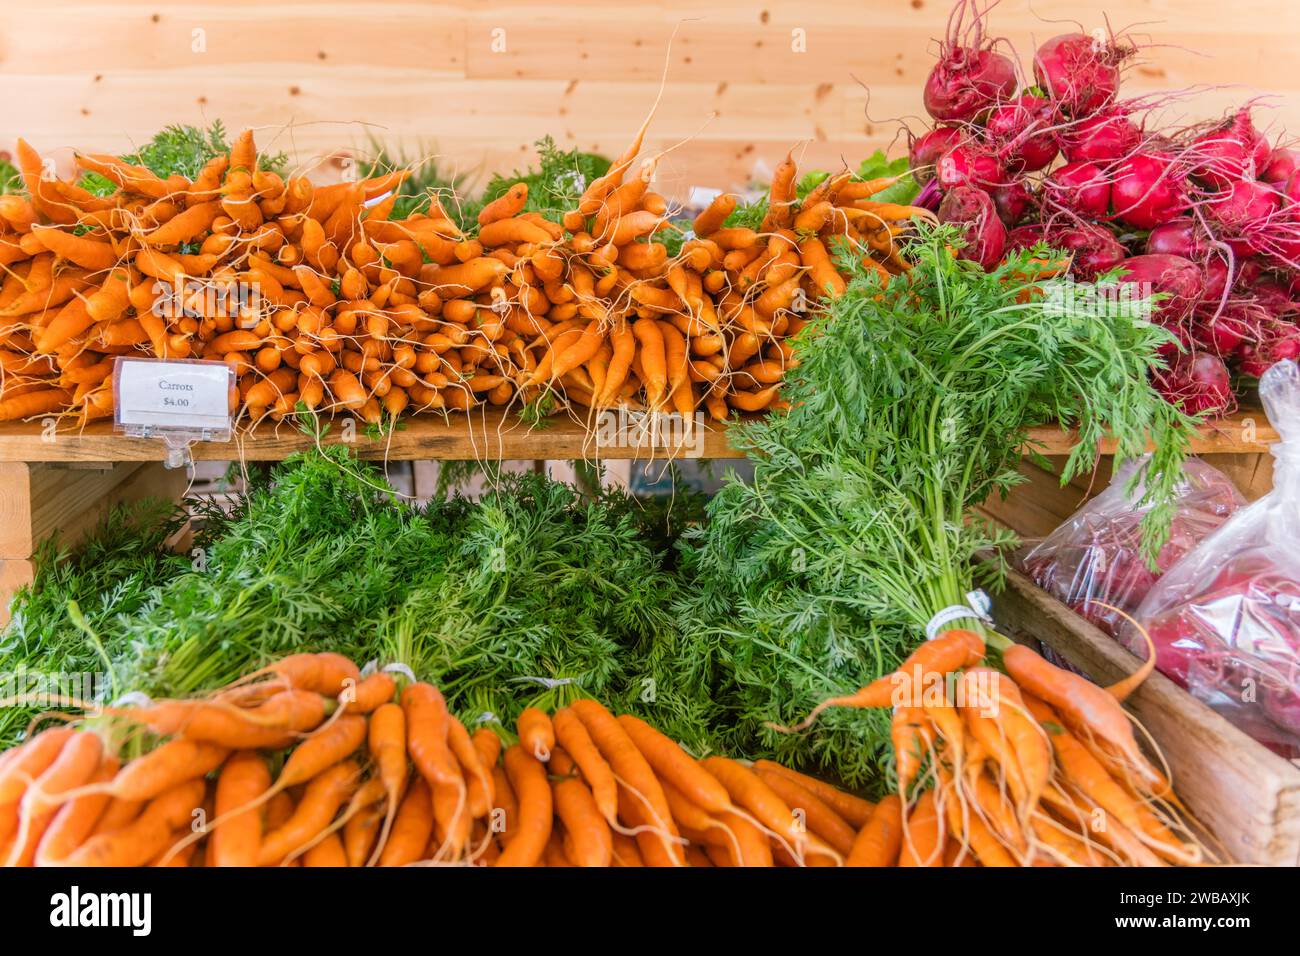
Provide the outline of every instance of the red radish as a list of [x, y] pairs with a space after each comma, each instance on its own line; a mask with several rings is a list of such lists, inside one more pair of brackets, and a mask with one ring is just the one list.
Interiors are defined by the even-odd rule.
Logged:
[[1153, 385], [1171, 403], [1190, 416], [1210, 412], [1225, 414], [1235, 407], [1228, 368], [1218, 356], [1203, 352], [1197, 355], [1179, 354], [1169, 368], [1153, 370]]
[[[1163, 296], [1154, 308], [1150, 319], [1175, 334], [1185, 343], [1190, 337], [1186, 320], [1203, 296], [1203, 277], [1197, 265], [1188, 259], [1170, 255], [1142, 255], [1124, 260], [1119, 266], [1124, 283], [1140, 283], [1148, 294], [1158, 294]], [[1162, 354], [1169, 354], [1174, 349], [1170, 346], [1161, 349]]]
[[1006, 245], [1008, 249], [1020, 250], [1032, 248], [1039, 243], [1046, 243], [1045, 228], [1041, 223], [1032, 223], [1019, 226], [1007, 232]]
[[1176, 178], [1174, 164], [1170, 158], [1162, 154], [1138, 153], [1118, 165], [1112, 173], [1113, 184], [1111, 195], [1115, 218], [1129, 225], [1142, 229], [1152, 229], [1171, 220], [1182, 213], [1187, 204], [1180, 179]]
[[1196, 137], [1191, 143], [1191, 152], [1195, 159], [1193, 176], [1220, 190], [1244, 179], [1252, 179], [1268, 162], [1271, 150], [1265, 137], [1254, 127], [1248, 108], [1241, 108], [1231, 118], [1220, 123]]
[[[949, 19], [947, 37], [941, 46], [939, 63], [933, 68], [925, 84], [923, 98], [925, 108], [936, 120], [970, 122], [985, 110], [1013, 94], [1017, 86], [1016, 65], [1008, 58], [994, 51], [985, 43], [983, 33], [983, 13], [967, 0], [959, 0]], [[974, 20], [963, 32], [963, 20], [969, 4], [974, 11]]]
[[1145, 250], [1148, 254], [1163, 254], [1174, 255], [1198, 261], [1208, 254], [1209, 248], [1196, 222], [1189, 218], [1178, 218], [1157, 226], [1150, 233], [1147, 239]]
[[1239, 369], [1245, 375], [1259, 378], [1269, 368], [1279, 361], [1300, 359], [1300, 330], [1293, 324], [1281, 320], [1273, 319], [1260, 325], [1257, 341], [1239, 350]]
[[1280, 188], [1289, 181], [1294, 174], [1300, 169], [1300, 151], [1293, 149], [1280, 147], [1272, 151], [1259, 176], [1262, 181], [1272, 184]]
[[990, 113], [986, 123], [987, 134], [999, 144], [999, 153], [1007, 170], [1014, 173], [1038, 171], [1048, 166], [1060, 151], [1050, 128], [1053, 124], [1053, 112], [1050, 102], [1038, 95], [1024, 94], [1009, 102], [995, 107]]
[[1256, 303], [1274, 316], [1283, 317], [1294, 311], [1296, 307], [1291, 289], [1272, 279], [1262, 279], [1257, 281], [1251, 286], [1250, 291]]
[[1231, 356], [1252, 339], [1258, 320], [1259, 312], [1257, 307], [1245, 302], [1230, 302], [1220, 310], [1216, 302], [1199, 309], [1197, 314], [1196, 335], [1197, 340], [1220, 356]]
[[967, 133], [959, 127], [951, 126], [940, 126], [914, 139], [909, 150], [909, 163], [913, 177], [919, 184], [924, 185], [934, 177], [936, 165], [942, 156], [967, 138]]
[[1267, 185], [1251, 180], [1243, 180], [1231, 184], [1223, 193], [1205, 205], [1206, 215], [1224, 229], [1225, 237], [1233, 241], [1234, 252], [1247, 254], [1262, 251], [1261, 240], [1269, 234], [1281, 200], [1280, 194]]
[[1218, 255], [1213, 255], [1205, 261], [1203, 266], [1204, 278], [1204, 298], [1217, 307], [1230, 283], [1232, 277], [1231, 270], [1226, 260]]
[[937, 166], [937, 179], [941, 187], [948, 189], [961, 185], [972, 185], [984, 189], [990, 189], [1002, 183], [1005, 178], [997, 158], [987, 149], [969, 140], [952, 148], [939, 159]]
[[1117, 93], [1120, 77], [1119, 64], [1134, 51], [1111, 42], [1099, 42], [1095, 37], [1080, 33], [1061, 35], [1048, 40], [1039, 47], [1034, 56], [1034, 74], [1038, 84], [1067, 115], [1079, 117], [1095, 113], [1113, 101]]
[[1104, 162], [1125, 158], [1140, 147], [1143, 137], [1142, 131], [1123, 114], [1115, 112], [1104, 112], [1072, 123], [1058, 133], [1061, 150], [1069, 162]]
[[1044, 182], [1045, 194], [1059, 205], [1088, 219], [1097, 219], [1106, 216], [1109, 210], [1112, 188], [1110, 180], [1100, 167], [1091, 162], [1069, 163], [1053, 171]]
[[1109, 230], [1094, 224], [1085, 223], [1072, 227], [1050, 232], [1047, 238], [1049, 246], [1073, 252], [1072, 273], [1086, 280], [1092, 280], [1112, 270], [1126, 259], [1127, 251]]
[[1000, 219], [1008, 227], [1013, 227], [1021, 220], [1032, 202], [1032, 196], [1024, 184], [1018, 180], [998, 186], [989, 191]]
[[954, 187], [945, 196], [939, 208], [938, 216], [941, 222], [964, 225], [965, 246], [959, 252], [959, 257], [977, 262], [986, 269], [990, 269], [1000, 261], [1006, 246], [1006, 231], [998, 216], [992, 200], [987, 193], [975, 187], [962, 185]]

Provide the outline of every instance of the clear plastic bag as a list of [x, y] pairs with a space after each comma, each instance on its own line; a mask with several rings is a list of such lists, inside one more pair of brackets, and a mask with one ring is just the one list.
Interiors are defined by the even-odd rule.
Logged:
[[1140, 503], [1145, 490], [1141, 480], [1131, 492], [1128, 487], [1136, 471], [1146, 467], [1148, 457], [1127, 462], [1113, 477], [1108, 487], [1078, 510], [1044, 540], [1017, 558], [1016, 563], [1035, 583], [1111, 636], [1116, 636], [1125, 619], [1112, 608], [1132, 614], [1165, 571], [1217, 529], [1246, 502], [1226, 475], [1197, 458], [1186, 461], [1186, 480], [1178, 491], [1170, 538], [1158, 555], [1155, 570], [1142, 557], [1140, 524], [1149, 507]]
[[[1269, 418], [1282, 438], [1271, 450], [1275, 458], [1274, 488], [1269, 494], [1242, 510], [1177, 564], [1148, 594], [1135, 615], [1156, 646], [1157, 668], [1260, 742], [1287, 757], [1300, 756], [1300, 369], [1290, 360], [1275, 364], [1261, 377], [1259, 391]], [[1122, 630], [1121, 643], [1145, 659], [1146, 642], [1134, 626]]]

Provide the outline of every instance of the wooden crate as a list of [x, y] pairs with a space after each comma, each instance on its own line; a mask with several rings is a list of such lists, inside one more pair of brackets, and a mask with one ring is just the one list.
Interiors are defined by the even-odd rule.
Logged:
[[[1229, 859], [1244, 864], [1300, 866], [1300, 768], [1260, 745], [1159, 673], [1153, 674], [1129, 700], [1127, 705], [1156, 740], [1167, 760], [1177, 792], [1195, 818], [1205, 825]], [[1009, 572], [1007, 590], [994, 598], [994, 617], [1003, 633], [1026, 643], [1040, 642], [1100, 684], [1111, 684], [1138, 668], [1140, 661], [1111, 638], [1016, 572]]]
[[56, 463], [0, 462], [0, 626], [8, 622], [10, 601], [18, 588], [33, 581], [34, 567], [32, 559], [38, 545], [56, 531], [63, 542], [74, 545], [97, 525], [113, 506], [152, 497], [177, 500], [185, 493], [186, 477], [185, 470], [166, 470], [161, 464], [130, 462]]
[[[1103, 455], [1094, 471], [1062, 485], [1059, 476], [1066, 462], [1065, 456], [1050, 455], [1050, 470], [1026, 461], [1019, 469], [1026, 479], [1025, 483], [1016, 487], [1006, 499], [990, 498], [980, 509], [985, 515], [1010, 528], [1028, 542], [1047, 536], [1089, 500], [1104, 491], [1111, 479], [1113, 458]], [[1199, 458], [1221, 471], [1230, 478], [1248, 501], [1255, 501], [1271, 490], [1273, 478], [1273, 456], [1266, 452], [1243, 452], [1221, 453], [1199, 453]]]

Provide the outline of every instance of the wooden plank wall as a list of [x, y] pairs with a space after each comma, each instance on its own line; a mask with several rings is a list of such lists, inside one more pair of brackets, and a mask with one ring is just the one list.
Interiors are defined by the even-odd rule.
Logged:
[[[362, 145], [371, 134], [418, 155], [437, 154], [446, 167], [476, 176], [528, 161], [531, 141], [549, 132], [561, 142], [609, 153], [622, 149], [655, 98], [673, 30], [667, 86], [650, 136], [650, 149], [685, 143], [660, 165], [661, 188], [680, 195], [692, 184], [734, 189], [771, 168], [789, 146], [799, 145], [807, 161], [829, 165], [899, 141], [899, 119], [921, 114], [920, 91], [949, 10], [946, 0], [696, 0], [579, 0], [545, 3], [492, 0], [387, 0], [378, 2], [85, 0], [5, 4], [0, 30], [0, 150], [22, 134], [41, 150], [69, 147], [122, 151], [167, 123], [221, 118], [229, 125], [263, 127], [262, 141], [306, 160], [335, 148]], [[1027, 58], [1037, 40], [1068, 29], [1055, 21], [1072, 18], [1086, 28], [1135, 25], [1154, 42], [1131, 67], [1126, 93], [1212, 86], [1170, 114], [1200, 120], [1256, 93], [1279, 94], [1265, 117], [1270, 126], [1300, 128], [1300, 82], [1288, 67], [1300, 58], [1300, 4], [1285, 0], [1005, 0], [993, 11], [993, 28]]]

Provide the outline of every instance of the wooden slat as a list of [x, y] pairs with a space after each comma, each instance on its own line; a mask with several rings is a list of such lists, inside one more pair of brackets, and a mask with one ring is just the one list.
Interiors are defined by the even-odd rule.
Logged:
[[[7, 547], [28, 547], [27, 556], [0, 559], [0, 627], [9, 622], [9, 604], [17, 589], [33, 580], [35, 568], [29, 556], [33, 545], [56, 531], [62, 544], [75, 545], [98, 525], [113, 507], [150, 498], [177, 501], [183, 495], [187, 482], [184, 470], [169, 470], [157, 463], [121, 463], [107, 469], [81, 470], [39, 464], [15, 466], [30, 469], [33, 500], [23, 509], [33, 521], [23, 531], [8, 527], [14, 516], [8, 499], [13, 487], [7, 484], [2, 490], [4, 505], [4, 533], [13, 540]], [[10, 480], [12, 463], [0, 464], [0, 476]]]
[[[1209, 828], [1234, 861], [1279, 866], [1300, 866], [1300, 770], [1259, 744], [1161, 675], [1153, 674], [1126, 703], [1158, 743], [1169, 764], [1176, 792], [1199, 821]], [[1113, 640], [1016, 572], [1009, 572], [1006, 592], [994, 598], [994, 617], [1010, 636], [1039, 639], [1100, 684], [1111, 684], [1138, 668], [1140, 662]]]
[[[464, 460], [503, 459], [644, 459], [674, 457], [741, 458], [728, 443], [723, 429], [707, 423], [692, 435], [666, 432], [657, 447], [631, 427], [623, 430], [629, 437], [621, 444], [599, 444], [598, 433], [584, 423], [562, 416], [552, 417], [539, 429], [531, 430], [514, 415], [491, 409], [467, 415], [414, 417], [404, 420], [396, 431], [381, 439], [367, 438], [363, 426], [349, 429], [343, 421], [334, 422], [324, 437], [323, 445], [347, 444], [361, 458], [373, 460], [443, 459]], [[0, 461], [162, 461], [167, 449], [159, 439], [127, 438], [114, 433], [112, 423], [102, 422], [57, 435], [54, 441], [43, 440], [40, 422], [0, 424]], [[230, 443], [198, 443], [191, 448], [194, 460], [278, 460], [313, 446], [314, 440], [292, 424], [265, 423], [250, 431], [239, 432]]]
[[75, 537], [81, 528], [79, 523], [114, 489], [141, 468], [135, 464], [124, 463], [93, 470], [72, 470], [56, 465], [7, 462], [0, 465], [0, 558], [26, 558], [31, 556], [37, 543], [58, 529], [67, 538]]

